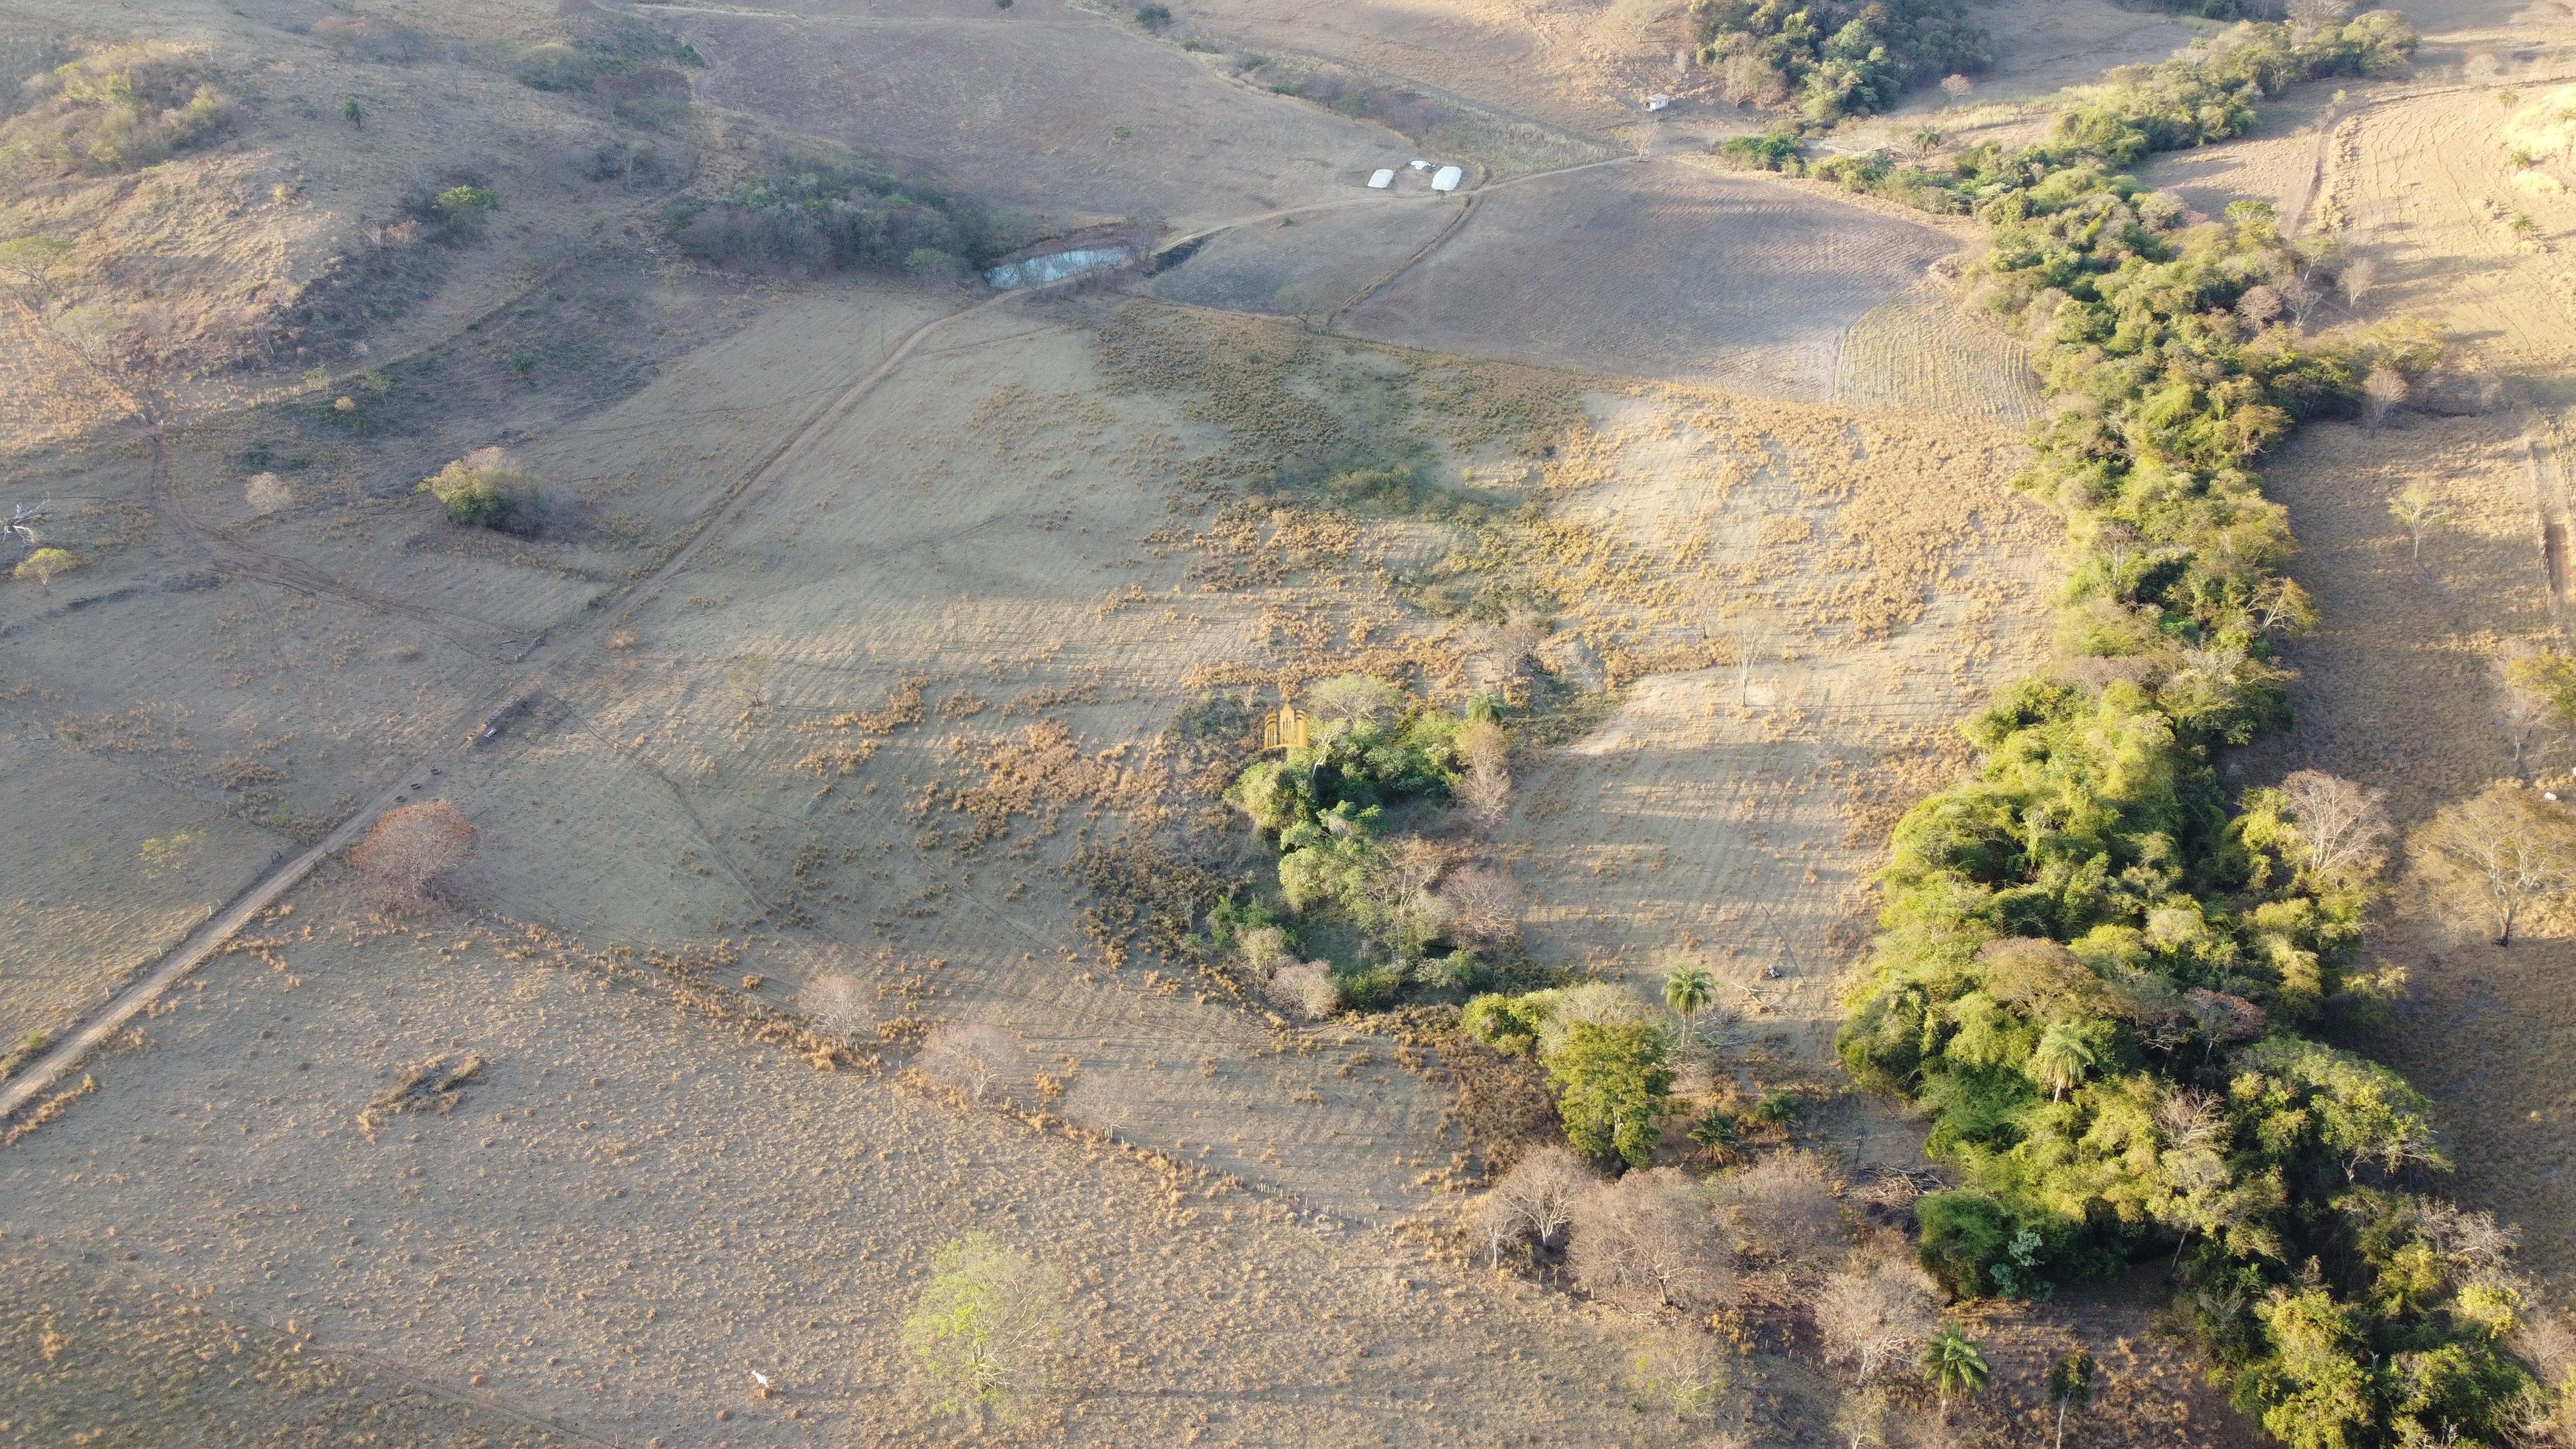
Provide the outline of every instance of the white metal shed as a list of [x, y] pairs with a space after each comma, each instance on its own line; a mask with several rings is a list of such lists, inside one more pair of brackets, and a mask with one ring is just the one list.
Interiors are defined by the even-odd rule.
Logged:
[[1463, 169], [1456, 165], [1444, 165], [1436, 172], [1431, 182], [1432, 190], [1439, 192], [1453, 192], [1463, 180]]

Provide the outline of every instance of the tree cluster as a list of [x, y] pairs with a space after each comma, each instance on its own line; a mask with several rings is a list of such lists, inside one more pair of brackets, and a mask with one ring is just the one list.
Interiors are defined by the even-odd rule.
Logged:
[[1877, 0], [1852, 8], [1822, 0], [1693, 0], [1690, 11], [1699, 36], [1698, 63], [1719, 75], [1731, 100], [1767, 106], [1792, 106], [1808, 122], [1827, 127], [1849, 116], [1874, 114], [1891, 106], [1905, 90], [1955, 74], [1979, 70], [1989, 63], [1986, 34], [1955, 0]]
[[815, 274], [859, 268], [920, 274], [985, 263], [1009, 248], [994, 220], [971, 202], [876, 172], [817, 159], [792, 159], [712, 201], [685, 200], [668, 209], [664, 220], [684, 250], [708, 264]]
[[[1227, 905], [1210, 916], [1217, 945], [1232, 948], [1275, 998], [1315, 1016], [1324, 978], [1335, 1004], [1384, 1007], [1409, 987], [1445, 989], [1471, 986], [1490, 975], [1495, 959], [1518, 939], [1517, 898], [1508, 878], [1493, 867], [1462, 860], [1457, 850], [1395, 827], [1396, 819], [1460, 803], [1460, 794], [1509, 790], [1501, 770], [1504, 742], [1491, 700], [1472, 701], [1466, 717], [1414, 704], [1390, 684], [1354, 674], [1323, 682], [1314, 692], [1320, 706], [1311, 742], [1250, 763], [1224, 793], [1278, 849], [1277, 884], [1289, 915], [1278, 920], [1257, 904]], [[1343, 927], [1358, 938], [1357, 960], [1341, 963], [1296, 960], [1296, 938]]]
[[2446, 1164], [2425, 1100], [2389, 1069], [2303, 1035], [2369, 1006], [2375, 980], [2347, 971], [2377, 885], [2388, 825], [2368, 791], [2309, 771], [2228, 802], [2211, 751], [2280, 724], [2285, 713], [2267, 639], [2307, 621], [2307, 601], [2282, 573], [2292, 546], [2281, 508], [2263, 498], [2252, 464], [2305, 418], [2354, 410], [2373, 367], [2422, 365], [2434, 344], [2412, 333], [2316, 344], [2296, 331], [2296, 298], [2322, 260], [2287, 246], [2260, 205], [2202, 224], [2115, 171], [2145, 153], [2241, 133], [2258, 98], [2299, 77], [2383, 69], [2413, 46], [2403, 22], [2381, 12], [2298, 40], [2283, 26], [2241, 26], [2184, 62], [2122, 73], [2061, 115], [2049, 141], [2014, 153], [1977, 147], [1938, 169], [1824, 162], [1848, 183], [1982, 218], [1995, 243], [1972, 277], [1978, 302], [2028, 337], [2055, 407], [2023, 486], [2058, 509], [2082, 552], [2061, 609], [2060, 649], [2101, 659], [2088, 684], [2025, 680], [1965, 728], [1982, 755], [1976, 775], [1922, 802], [1895, 829], [1880, 936], [1838, 1043], [1856, 1076], [1915, 1101], [1933, 1120], [1929, 1149], [1958, 1167], [1962, 1184], [1919, 1203], [1922, 1263], [1954, 1294], [2042, 1297], [2059, 1281], [2108, 1278], [2134, 1259], [2168, 1254], [2181, 1280], [2179, 1317], [2231, 1374], [2239, 1404], [2300, 1447], [2501, 1440], [2523, 1412], [2533, 1378], [2501, 1345], [2523, 1308], [2498, 1251], [2464, 1249], [2459, 1215], [2416, 1190]]

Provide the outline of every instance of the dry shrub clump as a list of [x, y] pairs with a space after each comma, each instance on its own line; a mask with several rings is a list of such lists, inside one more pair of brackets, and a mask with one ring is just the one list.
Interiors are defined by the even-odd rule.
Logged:
[[1509, 806], [1513, 785], [1506, 766], [1509, 745], [1503, 728], [1492, 720], [1471, 720], [1458, 729], [1452, 744], [1468, 770], [1455, 789], [1456, 798], [1478, 822], [1489, 826], [1500, 822]]
[[371, 904], [390, 914], [422, 907], [437, 897], [448, 877], [471, 857], [476, 832], [461, 811], [445, 800], [395, 807], [377, 820], [350, 855]]
[[1701, 1311], [1729, 1300], [1733, 1289], [1733, 1258], [1719, 1237], [1715, 1224], [1689, 1178], [1673, 1167], [1636, 1171], [1587, 1191], [1574, 1205], [1570, 1259], [1578, 1285], [1595, 1296], [1631, 1309]]
[[1491, 866], [1470, 865], [1451, 872], [1436, 890], [1438, 916], [1446, 932], [1456, 941], [1478, 951], [1492, 951], [1519, 939], [1521, 898], [1511, 878]]
[[1937, 1302], [1932, 1281], [1918, 1266], [1899, 1255], [1872, 1255], [1829, 1277], [1816, 1301], [1815, 1316], [1827, 1363], [1849, 1366], [1857, 1383], [1866, 1383], [1887, 1369], [1907, 1367], [1938, 1324]]
[[255, 514], [266, 515], [280, 511], [292, 505], [294, 499], [291, 487], [274, 472], [264, 471], [252, 476], [245, 484], [245, 501]]
[[949, 1023], [930, 1032], [913, 1064], [926, 1075], [961, 1090], [970, 1100], [981, 1101], [988, 1091], [998, 1088], [1005, 1093], [1030, 1081], [1031, 1062], [1017, 1035], [1004, 1027], [987, 1023]]
[[63, 173], [103, 175], [138, 169], [219, 136], [233, 118], [234, 101], [212, 83], [201, 57], [180, 46], [145, 44], [104, 49], [32, 80], [23, 89], [33, 105], [0, 125], [0, 159], [15, 154], [31, 157]]
[[1600, 1183], [1598, 1177], [1564, 1146], [1548, 1146], [1526, 1154], [1474, 1208], [1473, 1228], [1486, 1245], [1490, 1265], [1498, 1265], [1505, 1248], [1526, 1242], [1542, 1253], [1557, 1251], [1572, 1220], [1576, 1203]]
[[867, 985], [858, 978], [844, 974], [816, 976], [799, 989], [796, 999], [798, 1009], [811, 1018], [820, 1034], [845, 1042], [875, 1033], [877, 1025]]
[[1773, 1153], [1726, 1180], [1721, 1192], [1745, 1240], [1767, 1259], [1783, 1265], [1821, 1257], [1840, 1245], [1840, 1210], [1820, 1160], [1805, 1150]]
[[1342, 1006], [1341, 994], [1327, 963], [1319, 961], [1285, 963], [1271, 971], [1266, 987], [1266, 995], [1285, 1011], [1314, 1021], [1333, 1016]]

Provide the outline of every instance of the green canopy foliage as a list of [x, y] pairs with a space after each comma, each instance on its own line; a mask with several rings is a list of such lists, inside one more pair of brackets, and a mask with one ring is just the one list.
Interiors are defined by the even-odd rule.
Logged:
[[2060, 512], [2080, 553], [2061, 602], [2060, 649], [2123, 660], [2100, 686], [2024, 680], [1965, 728], [1981, 757], [1975, 775], [1919, 804], [1894, 830], [1880, 935], [1838, 1041], [1843, 1061], [1866, 1083], [1910, 1097], [1931, 1115], [1930, 1149], [1959, 1168], [1959, 1185], [1918, 1205], [1923, 1262], [1954, 1293], [2041, 1296], [2055, 1281], [2113, 1276], [2131, 1259], [2168, 1254], [2183, 1280], [2176, 1315], [2231, 1373], [2237, 1400], [2285, 1442], [2323, 1447], [2498, 1439], [2530, 1374], [2495, 1345], [2520, 1298], [2492, 1257], [2464, 1251], [2414, 1185], [2447, 1165], [2425, 1100], [2389, 1069], [2307, 1037], [2352, 999], [2345, 973], [2376, 892], [2376, 859], [2328, 861], [2281, 790], [2251, 790], [2231, 810], [2212, 753], [2279, 725], [2286, 715], [2271, 640], [2310, 622], [2307, 598], [2283, 573], [2294, 551], [2283, 510], [2262, 496], [2253, 464], [2305, 419], [2352, 411], [2372, 367], [2421, 370], [2440, 345], [2419, 329], [2312, 340], [2285, 323], [2283, 295], [2321, 280], [2332, 254], [2291, 246], [2259, 203], [2204, 222], [2119, 173], [2146, 154], [2241, 134], [2260, 100], [2295, 79], [2387, 69], [2414, 44], [2402, 20], [2380, 12], [2301, 40], [2282, 26], [2240, 26], [2169, 65], [2127, 69], [2077, 96], [2038, 145], [1974, 147], [1931, 168], [1838, 156], [1812, 170], [1931, 209], [1976, 214], [1994, 243], [1970, 274], [1975, 302], [2027, 338], [2054, 406], [2022, 486]]

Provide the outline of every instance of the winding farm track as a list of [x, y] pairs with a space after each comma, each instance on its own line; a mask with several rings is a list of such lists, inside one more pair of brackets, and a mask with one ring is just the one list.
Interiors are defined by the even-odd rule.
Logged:
[[[415, 759], [387, 789], [352, 812], [321, 840], [267, 873], [112, 998], [107, 1005], [0, 1085], [0, 1123], [25, 1111], [169, 988], [211, 957], [332, 855], [352, 845], [375, 819], [407, 798], [406, 783], [473, 745], [473, 734]], [[660, 568], [628, 591], [620, 602], [569, 633], [500, 641], [521, 646], [503, 662], [531, 666], [467, 717], [480, 720], [536, 693], [587, 646], [610, 635], [686, 569], [704, 546], [761, 496], [797, 455], [891, 377], [929, 336], [967, 317], [1088, 280], [1086, 274], [1048, 285], [1006, 292], [934, 319], [911, 332], [881, 364], [834, 398], [760, 460], [708, 512]], [[300, 592], [326, 594], [368, 609], [414, 616], [477, 654], [492, 652], [493, 638], [475, 641], [458, 634], [455, 615], [376, 595], [291, 559], [254, 549], [188, 510], [173, 479], [156, 412], [113, 376], [93, 367], [101, 382], [124, 398], [144, 425], [152, 456], [151, 489], [155, 508], [170, 523], [231, 568]], [[1246, 216], [1199, 236], [1295, 212], [1385, 202], [1375, 196]], [[1623, 157], [1514, 178], [1476, 191], [1634, 160]]]
[[[39, 1098], [169, 987], [223, 948], [227, 942], [331, 855], [351, 845], [377, 817], [405, 799], [406, 781], [472, 746], [472, 734], [415, 760], [393, 786], [353, 812], [318, 843], [269, 872], [111, 1000], [107, 1006], [0, 1086], [0, 1120], [5, 1120]], [[534, 665], [485, 702], [476, 719], [531, 696], [592, 641], [605, 638], [686, 569], [707, 542], [757, 499], [795, 456], [895, 373], [925, 339], [948, 324], [1046, 289], [1001, 294], [932, 320], [911, 332], [881, 364], [828, 403], [772, 450], [711, 508], [683, 544], [654, 573], [628, 591], [618, 605], [562, 636], [538, 635], [514, 662]], [[149, 424], [155, 453], [154, 499], [188, 535], [238, 562], [226, 535], [199, 522], [179, 506], [161, 457], [157, 426]], [[275, 577], [289, 587], [325, 592], [371, 606], [381, 602], [300, 566]], [[267, 571], [245, 565], [245, 571], [271, 576]]]

